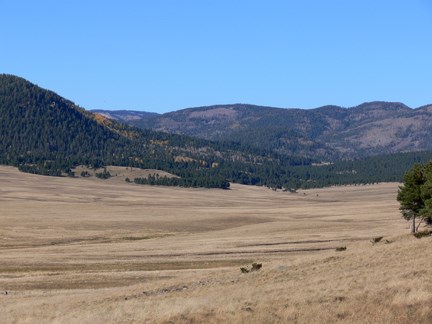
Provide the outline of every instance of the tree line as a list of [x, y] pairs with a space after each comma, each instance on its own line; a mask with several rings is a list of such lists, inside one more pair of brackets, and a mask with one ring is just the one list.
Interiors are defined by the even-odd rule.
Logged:
[[290, 189], [320, 187], [335, 185], [375, 183], [385, 181], [402, 181], [403, 174], [415, 163], [425, 163], [432, 158], [432, 152], [417, 152], [380, 156], [348, 161], [340, 161], [325, 165], [320, 165], [318, 160], [297, 155], [288, 155], [284, 152], [278, 153], [273, 149], [258, 148], [244, 143], [232, 141], [212, 141], [136, 128], [118, 123], [88, 112], [53, 92], [41, 88], [23, 79], [8, 75], [0, 75], [0, 164], [17, 166], [21, 171], [54, 176], [73, 175], [72, 168], [81, 165], [98, 168], [110, 165], [162, 170], [177, 176], [169, 179], [153, 179], [137, 180], [151, 184], [214, 187], [226, 188], [229, 182], [250, 185], [264, 186], [275, 189]]

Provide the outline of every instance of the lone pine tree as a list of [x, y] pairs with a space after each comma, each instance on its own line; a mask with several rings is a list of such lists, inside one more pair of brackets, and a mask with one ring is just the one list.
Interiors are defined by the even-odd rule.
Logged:
[[[424, 219], [426, 219], [429, 223], [432, 216], [432, 161], [425, 165], [419, 164], [415, 164], [412, 169], [405, 173], [403, 181], [403, 185], [399, 187], [397, 198], [400, 204], [400, 208], [399, 208], [404, 219], [412, 221], [411, 232], [415, 233]], [[416, 218], [420, 218], [420, 221], [416, 227]]]

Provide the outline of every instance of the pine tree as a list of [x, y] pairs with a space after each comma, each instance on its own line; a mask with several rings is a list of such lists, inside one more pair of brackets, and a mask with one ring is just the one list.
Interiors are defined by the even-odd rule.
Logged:
[[420, 164], [415, 164], [404, 176], [403, 185], [399, 187], [397, 198], [400, 204], [400, 210], [403, 217], [407, 220], [412, 220], [411, 232], [415, 233], [418, 227], [416, 229], [416, 218], [425, 216], [425, 195], [421, 193], [423, 188], [424, 191], [426, 181], [425, 174], [425, 166]]

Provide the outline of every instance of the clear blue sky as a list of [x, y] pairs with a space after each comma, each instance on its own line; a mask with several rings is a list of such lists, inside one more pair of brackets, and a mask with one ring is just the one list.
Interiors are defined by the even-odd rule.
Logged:
[[52, 90], [87, 109], [129, 109], [162, 112], [197, 106], [231, 103], [245, 103], [290, 108], [313, 108], [328, 104], [334, 104], [348, 107], [372, 100], [400, 101], [414, 108], [432, 102], [432, 1], [428, 0], [299, 0], [295, 1], [287, 0], [181, 0], [116, 0], [0, 0], [0, 72], [21, 76], [41, 86]]

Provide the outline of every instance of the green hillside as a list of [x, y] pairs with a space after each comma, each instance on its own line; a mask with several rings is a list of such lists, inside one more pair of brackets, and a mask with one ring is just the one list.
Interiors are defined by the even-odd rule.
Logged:
[[[294, 153], [282, 152], [277, 149], [277, 141], [270, 145], [264, 140], [249, 145], [245, 139], [264, 139], [279, 126], [280, 138], [292, 139], [301, 127], [292, 130], [279, 124], [274, 126], [271, 118], [253, 131], [238, 133], [236, 139], [215, 141], [132, 127], [107, 118], [103, 115], [89, 112], [49, 90], [43, 89], [21, 78], [10, 75], [0, 75], [0, 164], [15, 165], [23, 171], [47, 175], [64, 176], [73, 176], [71, 169], [80, 164], [95, 167], [114, 165], [163, 170], [180, 177], [171, 179], [163, 178], [130, 179], [140, 184], [227, 188], [230, 182], [289, 189], [358, 183], [368, 183], [386, 181], [400, 181], [404, 173], [416, 162], [424, 163], [432, 158], [432, 152], [416, 152], [377, 156], [353, 160], [335, 161], [330, 164], [320, 165], [320, 157], [334, 154], [324, 146], [305, 137], [298, 141], [299, 149], [295, 151], [296, 141], [291, 142]], [[346, 112], [335, 107], [327, 107], [320, 113], [335, 117]], [[209, 109], [211, 115], [226, 114], [226, 110]], [[308, 136], [314, 136], [323, 130], [310, 128]], [[225, 130], [222, 125], [209, 127], [223, 134]], [[313, 148], [306, 157], [301, 157], [305, 146]], [[296, 111], [301, 116], [306, 116], [304, 111]], [[242, 107], [243, 114], [248, 114], [246, 107]], [[423, 112], [428, 113], [429, 108], [425, 107]], [[319, 151], [323, 153], [315, 155], [311, 153]], [[401, 107], [402, 114], [406, 109]]]
[[10, 75], [0, 75], [0, 163], [18, 166], [23, 171], [49, 175], [61, 175], [70, 172], [71, 167], [81, 164], [97, 167], [110, 164], [116, 165], [158, 169], [174, 173], [182, 178], [180, 185], [209, 186], [218, 186], [218, 183], [226, 183], [225, 173], [220, 170], [229, 166], [239, 169], [255, 163], [265, 164], [269, 162], [290, 165], [310, 163], [307, 159], [285, 157], [281, 159], [265, 150], [250, 147], [236, 143], [215, 143], [210, 141], [131, 127], [106, 118], [99, 114], [90, 113], [71, 102], [50, 91], [41, 88], [21, 78]]

